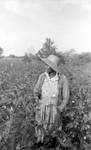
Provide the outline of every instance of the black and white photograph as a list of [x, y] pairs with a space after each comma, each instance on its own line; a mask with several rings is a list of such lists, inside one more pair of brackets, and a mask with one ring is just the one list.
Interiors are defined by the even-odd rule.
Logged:
[[91, 0], [0, 0], [0, 150], [91, 150]]

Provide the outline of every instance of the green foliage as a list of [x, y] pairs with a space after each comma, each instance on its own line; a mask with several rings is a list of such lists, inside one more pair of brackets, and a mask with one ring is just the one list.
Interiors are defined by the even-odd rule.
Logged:
[[84, 65], [87, 63], [90, 63], [91, 61], [91, 53], [85, 52], [86, 53], [77, 54], [75, 50], [73, 49], [72, 49], [64, 53], [63, 54], [64, 58], [65, 56], [66, 63], [68, 63], [75, 66]]
[[3, 53], [3, 48], [0, 47], [0, 57]]
[[23, 61], [26, 63], [28, 63], [32, 61], [32, 59], [26, 52], [23, 58]]
[[56, 49], [57, 49], [55, 45], [54, 46], [54, 42], [49, 38], [46, 38], [46, 39], [45, 43], [44, 43], [42, 48], [38, 51], [38, 55], [42, 57], [46, 57], [50, 55], [51, 54], [56, 54]]
[[33, 96], [33, 89], [40, 73], [44, 72], [44, 64], [36, 57], [38, 56], [33, 57], [31, 62], [26, 63], [19, 58], [10, 59], [12, 58], [4, 59], [0, 62], [0, 150], [13, 150], [18, 149], [22, 150], [35, 149], [40, 149], [44, 150], [55, 147], [56, 150], [87, 150], [91, 149], [91, 79], [87, 76], [91, 73], [84, 71], [84, 67], [87, 69], [86, 65], [89, 66], [85, 63], [77, 65], [76, 63], [73, 63], [74, 59], [72, 61], [68, 60], [74, 56], [74, 55], [69, 56], [63, 55], [63, 58], [65, 58], [65, 62], [60, 68], [61, 72], [62, 72], [68, 77], [70, 86], [70, 97], [69, 102], [67, 107], [61, 115], [62, 127], [59, 131], [55, 131], [55, 134], [51, 133], [50, 135], [46, 135], [42, 148], [35, 144], [36, 139], [34, 133], [34, 128], [36, 124], [34, 117], [35, 111], [35, 100]]

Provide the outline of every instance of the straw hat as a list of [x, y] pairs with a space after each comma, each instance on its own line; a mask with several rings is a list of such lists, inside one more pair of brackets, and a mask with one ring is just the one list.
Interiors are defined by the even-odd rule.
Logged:
[[46, 58], [41, 58], [42, 61], [46, 64], [52, 68], [57, 72], [59, 72], [58, 65], [59, 61], [59, 57], [55, 55], [50, 55]]

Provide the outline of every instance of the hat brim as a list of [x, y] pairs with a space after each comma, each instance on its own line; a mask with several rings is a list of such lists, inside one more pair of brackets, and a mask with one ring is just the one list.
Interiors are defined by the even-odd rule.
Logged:
[[59, 71], [58, 67], [49, 60], [46, 58], [41, 58], [42, 61], [53, 69], [57, 72], [59, 72]]

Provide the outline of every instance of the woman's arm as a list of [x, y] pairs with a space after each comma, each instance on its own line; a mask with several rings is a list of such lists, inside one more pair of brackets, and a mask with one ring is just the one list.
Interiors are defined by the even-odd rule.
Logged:
[[44, 78], [44, 73], [42, 73], [39, 77], [37, 82], [34, 88], [34, 96], [36, 100], [36, 102], [40, 101], [38, 100], [41, 99], [41, 88]]
[[69, 98], [69, 85], [67, 77], [64, 75], [63, 75], [62, 88], [62, 95], [63, 99], [61, 105], [59, 106], [58, 107], [59, 110], [61, 113], [66, 106], [68, 102]]

